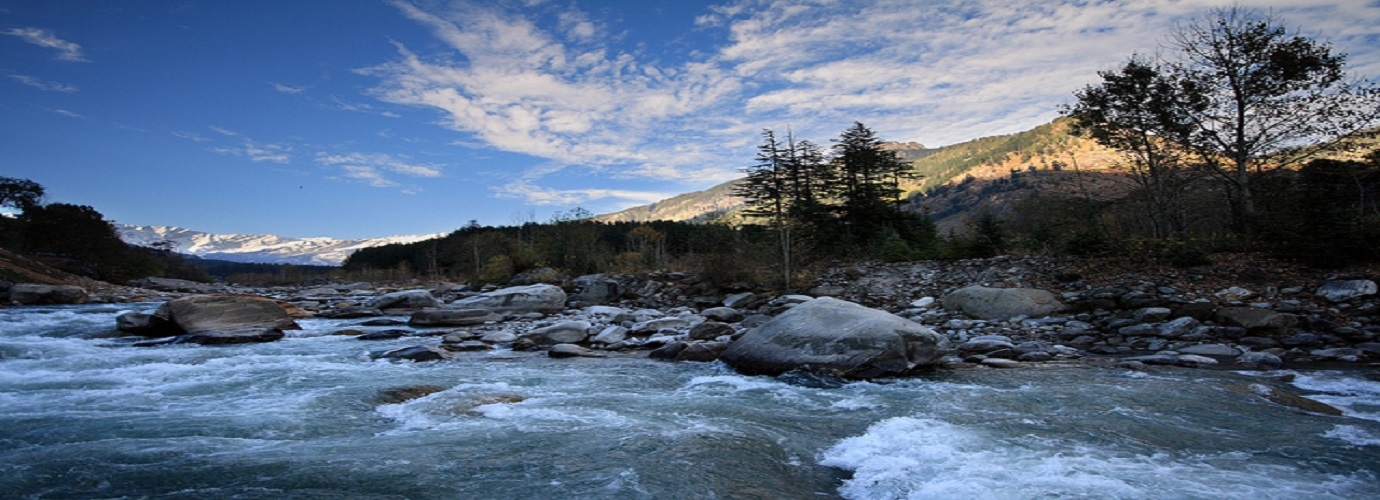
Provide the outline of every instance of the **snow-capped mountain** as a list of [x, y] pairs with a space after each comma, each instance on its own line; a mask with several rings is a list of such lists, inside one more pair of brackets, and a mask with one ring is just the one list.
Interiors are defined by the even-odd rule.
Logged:
[[238, 262], [338, 266], [355, 250], [394, 243], [409, 243], [439, 237], [445, 234], [392, 236], [377, 238], [343, 240], [327, 237], [296, 238], [273, 235], [211, 234], [178, 227], [166, 226], [140, 226], [124, 224], [114, 224], [125, 243], [142, 246], [149, 246], [165, 241], [173, 243], [173, 251], [205, 258]]

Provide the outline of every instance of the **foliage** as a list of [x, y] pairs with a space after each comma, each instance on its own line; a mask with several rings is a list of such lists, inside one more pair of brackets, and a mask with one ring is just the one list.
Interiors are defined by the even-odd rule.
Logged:
[[21, 212], [39, 206], [44, 194], [44, 188], [34, 181], [0, 176], [0, 207], [11, 207], [19, 209]]

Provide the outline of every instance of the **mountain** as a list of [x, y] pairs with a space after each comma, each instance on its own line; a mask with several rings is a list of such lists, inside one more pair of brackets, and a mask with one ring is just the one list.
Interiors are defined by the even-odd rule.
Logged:
[[133, 245], [146, 246], [170, 242], [174, 251], [204, 258], [249, 263], [340, 266], [350, 254], [359, 249], [397, 243], [408, 243], [440, 237], [445, 234], [414, 235], [344, 240], [326, 237], [297, 238], [272, 235], [211, 234], [178, 227], [166, 226], [140, 226], [124, 224], [115, 224], [116, 230], [125, 242]]
[[737, 179], [700, 191], [683, 194], [652, 204], [635, 207], [619, 212], [596, 216], [595, 220], [603, 222], [638, 222], [660, 220], [682, 221], [689, 220], [706, 220], [741, 207], [744, 200], [732, 193], [742, 179]]
[[[968, 214], [977, 209], [992, 209], [998, 212], [1008, 211], [1012, 202], [1034, 191], [1051, 191], [1063, 194], [1085, 194], [1089, 192], [1113, 197], [1125, 187], [1124, 176], [1116, 169], [1118, 153], [1070, 133], [1069, 120], [1061, 118], [1023, 132], [986, 137], [938, 148], [929, 148], [917, 143], [884, 143], [881, 148], [897, 152], [903, 160], [911, 162], [920, 179], [902, 184], [912, 210], [928, 210], [942, 229], [961, 228]], [[743, 200], [731, 193], [740, 180], [734, 180], [705, 190], [681, 195], [656, 203], [596, 217], [600, 221], [707, 220], [731, 213], [742, 207]]]

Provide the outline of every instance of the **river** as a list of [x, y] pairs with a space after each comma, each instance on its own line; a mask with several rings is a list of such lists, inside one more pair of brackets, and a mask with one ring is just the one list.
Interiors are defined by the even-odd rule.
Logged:
[[[329, 334], [360, 320], [305, 320], [282, 341], [253, 345], [132, 347], [133, 339], [105, 337], [121, 311], [151, 309], [154, 304], [0, 308], [0, 496], [7, 498], [957, 498], [1293, 498], [1380, 498], [1380, 384], [1358, 371], [1298, 371], [1291, 384], [1254, 374], [1173, 368], [1137, 372], [1105, 366], [1056, 366], [1016, 370], [954, 370], [917, 378], [853, 383], [807, 377], [746, 377], [716, 363], [668, 363], [629, 355], [605, 359], [555, 359], [504, 350], [462, 354], [452, 361], [419, 363], [373, 360], [370, 353], [423, 342], [416, 338], [371, 342]], [[1343, 416], [1312, 414], [1269, 402], [1246, 388], [1253, 383], [1275, 385], [1342, 408]], [[395, 396], [411, 390], [414, 400]]]

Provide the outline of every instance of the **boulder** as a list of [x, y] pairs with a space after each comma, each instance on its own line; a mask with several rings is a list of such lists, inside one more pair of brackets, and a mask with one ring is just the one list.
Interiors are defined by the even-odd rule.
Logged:
[[453, 355], [447, 351], [437, 347], [427, 346], [410, 346], [386, 352], [375, 357], [378, 359], [391, 359], [415, 361], [434, 361], [450, 359]]
[[563, 343], [552, 346], [548, 351], [548, 357], [555, 358], [586, 357], [604, 357], [603, 355], [574, 344]]
[[383, 312], [376, 308], [361, 306], [349, 306], [317, 312], [316, 317], [335, 319], [348, 319], [383, 316]]
[[700, 342], [696, 343], [689, 343], [679, 350], [672, 359], [676, 361], [709, 362], [715, 361], [727, 349], [730, 344], [725, 342]]
[[154, 315], [171, 322], [185, 332], [234, 329], [246, 327], [268, 327], [286, 330], [300, 328], [280, 305], [274, 300], [259, 296], [228, 294], [211, 294], [185, 297], [166, 302], [158, 308]]
[[383, 330], [365, 333], [356, 337], [357, 340], [367, 340], [371, 341], [376, 340], [390, 340], [408, 336], [411, 332], [407, 330], [397, 329], [389, 329], [387, 330]]
[[503, 320], [502, 316], [486, 309], [462, 309], [447, 308], [443, 309], [426, 309], [414, 312], [409, 319], [408, 324], [417, 327], [450, 326], [466, 326], [479, 325], [487, 322]]
[[1223, 344], [1218, 343], [1216, 344], [1199, 344], [1176, 349], [1178, 353], [1212, 357], [1235, 357], [1241, 355], [1241, 351], [1237, 349]]
[[1044, 290], [1024, 288], [991, 288], [979, 286], [970, 286], [955, 291], [942, 297], [941, 302], [945, 308], [963, 312], [973, 317], [992, 320], [1005, 320], [1015, 316], [1044, 317], [1061, 310], [1065, 307], [1053, 293]]
[[625, 292], [625, 287], [617, 281], [607, 278], [600, 274], [580, 276], [572, 282], [579, 290], [570, 300], [587, 304], [601, 305], [619, 300]]
[[748, 292], [743, 292], [726, 297], [722, 302], [724, 307], [733, 308], [735, 309], [745, 307], [758, 298], [754, 293]]
[[706, 321], [691, 328], [689, 332], [690, 339], [695, 340], [714, 340], [722, 336], [730, 336], [737, 332], [732, 326], [714, 321]]
[[845, 301], [826, 297], [806, 301], [740, 337], [725, 350], [719, 358], [741, 372], [751, 375], [777, 375], [788, 371], [800, 369], [859, 379], [906, 374], [918, 367], [937, 363], [948, 351], [948, 340], [927, 327], [892, 314]]
[[530, 339], [540, 345], [565, 344], [574, 344], [582, 342], [588, 337], [588, 332], [592, 325], [586, 321], [564, 321], [548, 326], [535, 329], [523, 336]]
[[481, 341], [489, 343], [507, 343], [516, 341], [519, 337], [514, 332], [504, 330], [485, 333], [480, 339]]
[[381, 309], [405, 309], [412, 310], [438, 307], [442, 305], [428, 290], [416, 289], [388, 293], [369, 300], [365, 305], [372, 308]]
[[253, 326], [244, 327], [194, 331], [176, 337], [171, 343], [188, 343], [208, 345], [216, 345], [267, 342], [283, 339], [285, 335], [281, 329], [275, 327]]
[[176, 292], [205, 293], [212, 291], [212, 286], [207, 284], [187, 280], [157, 277], [149, 277], [130, 281], [126, 284], [133, 287], [159, 291]]
[[1343, 302], [1369, 295], [1375, 295], [1378, 291], [1376, 282], [1369, 280], [1351, 280], [1347, 281], [1331, 281], [1323, 283], [1316, 291], [1315, 295], [1334, 303]]
[[117, 330], [135, 335], [150, 337], [169, 337], [184, 333], [178, 327], [170, 322], [151, 314], [139, 312], [125, 312], [116, 317]]
[[633, 333], [639, 335], [647, 335], [654, 334], [662, 330], [679, 330], [691, 327], [690, 321], [684, 318], [673, 316], [669, 316], [640, 322], [633, 325], [630, 328]]
[[622, 326], [616, 325], [612, 325], [606, 327], [597, 334], [591, 341], [606, 344], [616, 344], [625, 341], [628, 336], [629, 330]]
[[566, 294], [560, 287], [544, 284], [531, 285], [505, 288], [458, 300], [446, 306], [459, 309], [470, 308], [486, 309], [498, 312], [555, 312], [563, 309], [567, 298]]
[[1254, 335], [1275, 336], [1283, 335], [1291, 328], [1298, 324], [1298, 317], [1293, 314], [1277, 312], [1272, 310], [1266, 309], [1242, 307], [1219, 308], [1214, 317], [1218, 323], [1225, 325], [1245, 328], [1247, 332]]
[[1235, 360], [1236, 364], [1249, 366], [1249, 368], [1263, 370], [1273, 370], [1283, 368], [1283, 362], [1279, 357], [1272, 354], [1261, 352], [1245, 352]]
[[10, 300], [23, 305], [58, 305], [87, 303], [88, 295], [86, 290], [77, 286], [22, 283], [13, 285], [10, 290]]
[[731, 307], [714, 307], [703, 310], [700, 314], [708, 319], [725, 323], [734, 323], [743, 320], [743, 314]]

